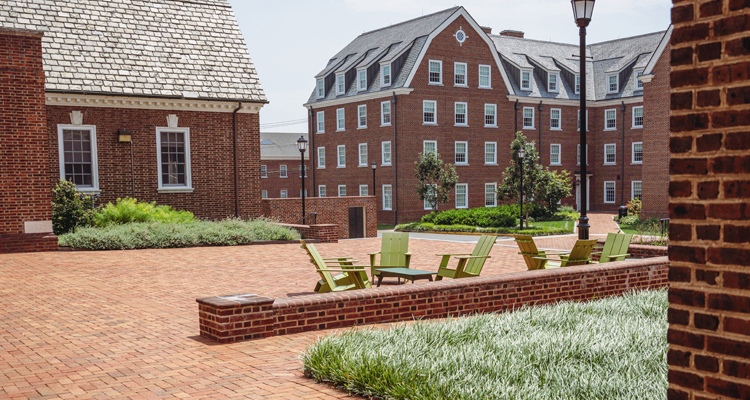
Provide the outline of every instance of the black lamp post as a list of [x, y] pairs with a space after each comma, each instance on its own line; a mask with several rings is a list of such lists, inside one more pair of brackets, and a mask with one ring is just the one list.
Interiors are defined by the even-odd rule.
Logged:
[[302, 203], [302, 224], [305, 225], [305, 218], [306, 214], [305, 209], [305, 170], [304, 155], [307, 149], [308, 141], [302, 135], [296, 143], [301, 155], [301, 165], [300, 172], [302, 183], [301, 193]]
[[377, 163], [372, 161], [371, 166], [373, 174], [373, 196], [376, 196], [376, 180], [375, 172], [376, 174]]
[[519, 226], [519, 230], [523, 230], [523, 221], [524, 217], [523, 208], [524, 193], [523, 188], [523, 170], [525, 154], [525, 149], [523, 146], [519, 149], [518, 153], [520, 168], [520, 201], [519, 199], [520, 205]]
[[575, 22], [579, 28], [580, 42], [580, 115], [580, 127], [581, 169], [580, 173], [581, 187], [580, 185], [581, 212], [579, 220], [578, 229], [579, 239], [589, 239], [589, 227], [586, 205], [587, 205], [587, 191], [586, 144], [586, 129], [587, 125], [586, 116], [586, 28], [590, 23], [593, 12], [595, 0], [571, 0]]

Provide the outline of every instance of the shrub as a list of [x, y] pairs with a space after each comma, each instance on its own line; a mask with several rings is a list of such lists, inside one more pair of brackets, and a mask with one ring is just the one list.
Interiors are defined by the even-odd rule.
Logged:
[[638, 216], [636, 215], [628, 215], [630, 216], [623, 217], [620, 219], [620, 223], [624, 225], [635, 225], [639, 223], [640, 221]]
[[116, 204], [108, 203], [105, 207], [101, 208], [94, 218], [95, 226], [102, 227], [114, 224], [121, 224], [137, 222], [187, 223], [195, 220], [194, 216], [190, 211], [176, 210], [167, 205], [156, 205], [156, 203], [139, 202], [134, 198], [129, 198], [119, 199], [118, 197]]
[[421, 221], [438, 225], [467, 225], [479, 227], [510, 227], [515, 226], [519, 213], [519, 205], [501, 205], [497, 207], [482, 207], [470, 209], [459, 209], [442, 211], [437, 213], [433, 212], [423, 217]]
[[61, 235], [72, 231], [77, 227], [91, 226], [96, 209], [92, 197], [77, 191], [74, 183], [61, 179], [52, 192], [52, 212], [53, 232], [57, 235]]
[[637, 216], [640, 214], [642, 207], [642, 202], [640, 198], [634, 198], [626, 206], [628, 210], [628, 215], [633, 215]]
[[565, 234], [571, 233], [573, 229], [550, 227], [537, 228], [533, 226], [522, 230], [516, 228], [500, 227], [480, 227], [464, 225], [437, 225], [432, 223], [418, 222], [397, 225], [394, 230], [398, 232], [447, 232], [489, 233], [510, 234], [520, 233], [535, 236], [543, 236]]

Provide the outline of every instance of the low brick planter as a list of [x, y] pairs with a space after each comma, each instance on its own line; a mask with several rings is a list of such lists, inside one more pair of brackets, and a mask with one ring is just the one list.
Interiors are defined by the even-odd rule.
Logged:
[[277, 299], [249, 294], [213, 297], [197, 299], [199, 305], [200, 335], [222, 343], [226, 343], [271, 336], [365, 324], [404, 321], [416, 318], [442, 318], [450, 316], [512, 310], [526, 304], [545, 304], [568, 300], [585, 300], [621, 294], [635, 288], [660, 288], [668, 285], [668, 257], [651, 258], [548, 270], [528, 271], [494, 276], [423, 283]]

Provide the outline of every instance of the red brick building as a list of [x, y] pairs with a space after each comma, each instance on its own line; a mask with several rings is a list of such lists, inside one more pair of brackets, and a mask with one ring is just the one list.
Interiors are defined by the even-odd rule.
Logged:
[[[315, 189], [346, 187], [347, 191], [373, 183], [369, 163], [377, 161], [378, 220], [400, 222], [415, 220], [429, 211], [416, 195], [413, 166], [420, 152], [437, 151], [446, 162], [455, 163], [460, 179], [449, 205], [458, 209], [497, 205], [494, 192], [510, 159], [510, 144], [516, 131], [522, 131], [540, 153], [543, 166], [577, 172], [579, 94], [576, 83], [578, 73], [578, 46], [524, 39], [522, 32], [506, 31], [492, 36], [490, 28], [480, 27], [463, 7], [457, 7], [363, 34], [330, 59], [327, 66], [316, 76], [316, 88], [305, 105], [309, 110], [313, 166], [320, 155], [326, 158], [326, 168], [312, 168], [312, 178]], [[644, 154], [649, 154], [643, 131], [648, 127], [659, 137], [669, 136], [663, 124], [669, 106], [658, 96], [644, 99], [650, 85], [665, 91], [658, 79], [666, 79], [663, 65], [669, 65], [669, 51], [664, 52], [670, 31], [589, 45], [587, 52], [588, 123], [589, 209], [614, 210], [635, 196], [664, 192], [664, 186], [649, 185], [652, 174], [642, 174]], [[666, 214], [665, 196], [652, 205], [654, 215]], [[657, 83], [644, 83], [638, 77], [647, 76]], [[577, 204], [576, 196], [563, 200], [568, 204]], [[651, 114], [663, 119], [652, 126]]]
[[[51, 232], [49, 190], [61, 179], [72, 180], [82, 192], [100, 196], [100, 203], [127, 196], [188, 210], [203, 218], [261, 215], [259, 171], [260, 167], [258, 112], [266, 100], [231, 7], [226, 0], [186, 1], [156, 0], [145, 5], [131, 2], [100, 2], [94, 6], [70, 0], [26, 0], [20, 8], [16, 2], [0, 4], [0, 27], [35, 31], [3, 34], [3, 83], [10, 86], [2, 95], [29, 100], [0, 111], [0, 122], [11, 127], [1, 133], [18, 146], [3, 146], [3, 162], [20, 171], [20, 175], [0, 174], [0, 187], [15, 187], [1, 209], [2, 234], [17, 235]], [[132, 25], [122, 21], [151, 21], [142, 25]], [[45, 140], [39, 140], [39, 129], [44, 130]], [[156, 28], [168, 23], [169, 29]], [[81, 27], [76, 21], [88, 21]]]
[[[301, 197], [302, 180], [300, 175], [301, 163], [301, 157], [297, 142], [300, 137], [308, 138], [308, 134], [264, 132], [260, 134], [261, 162], [260, 166], [261, 198], [294, 198]], [[310, 149], [308, 148], [304, 154], [306, 172], [305, 187], [307, 197], [312, 194], [312, 182], [309, 172], [309, 159]]]

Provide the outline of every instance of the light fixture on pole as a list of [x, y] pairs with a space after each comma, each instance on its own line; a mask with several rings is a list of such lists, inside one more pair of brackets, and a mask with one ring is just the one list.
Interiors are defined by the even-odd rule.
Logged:
[[305, 225], [305, 218], [306, 214], [305, 209], [305, 175], [306, 175], [304, 159], [304, 155], [307, 149], [308, 141], [302, 135], [296, 143], [301, 155], [301, 160], [300, 173], [302, 184], [301, 192], [302, 206], [302, 224]]
[[520, 205], [519, 226], [519, 230], [523, 230], [523, 222], [524, 218], [523, 205], [524, 196], [523, 185], [523, 170], [525, 154], [525, 149], [523, 145], [518, 151], [518, 155], [520, 167], [520, 199], [519, 201]]
[[375, 172], [376, 174], [377, 163], [372, 161], [371, 166], [373, 173], [373, 196], [376, 196], [376, 180]]
[[581, 211], [579, 222], [577, 226], [578, 230], [579, 239], [589, 239], [589, 220], [587, 216], [587, 172], [586, 163], [587, 159], [586, 154], [586, 130], [587, 125], [586, 109], [586, 28], [589, 24], [592, 17], [595, 0], [571, 0], [575, 22], [579, 28], [580, 42], [579, 56], [580, 64], [580, 132], [581, 165], [580, 176], [581, 183], [580, 187]]

